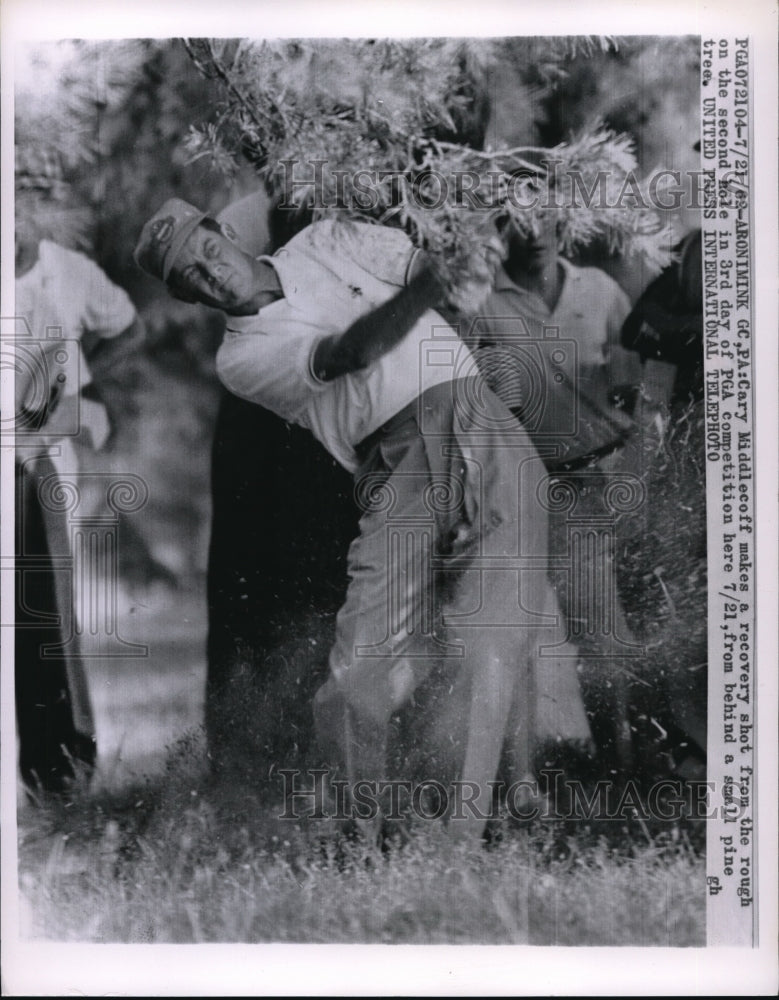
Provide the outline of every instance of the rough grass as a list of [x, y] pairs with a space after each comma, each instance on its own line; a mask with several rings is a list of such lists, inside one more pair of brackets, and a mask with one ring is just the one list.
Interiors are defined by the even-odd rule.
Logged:
[[[174, 613], [153, 601], [133, 630], [128, 617], [122, 634], [130, 639], [166, 634], [151, 644], [149, 658], [123, 671], [111, 665], [90, 665], [104, 769], [91, 792], [81, 788], [66, 802], [42, 802], [20, 809], [19, 871], [24, 935], [35, 939], [87, 942], [201, 942], [520, 943], [539, 945], [621, 945], [702, 946], [705, 942], [705, 862], [698, 848], [702, 830], [626, 828], [613, 822], [576, 827], [550, 824], [508, 829], [490, 848], [467, 849], [450, 841], [440, 824], [420, 825], [405, 847], [382, 854], [347, 839], [330, 825], [280, 822], [279, 789], [257, 765], [257, 759], [299, 759], [308, 723], [295, 726], [294, 705], [305, 706], [298, 677], [306, 675], [302, 654], [283, 659], [258, 703], [253, 687], [235, 689], [250, 724], [249, 762], [220, 786], [206, 775], [202, 739], [196, 734], [169, 753], [166, 774], [131, 785], [130, 776], [138, 764], [160, 759], [160, 734], [180, 733], [203, 716], [202, 613], [182, 606]], [[696, 422], [681, 440], [682, 424], [664, 456], [652, 485], [652, 514], [623, 555], [624, 598], [636, 626], [652, 646], [638, 690], [653, 694], [643, 714], [655, 716], [664, 689], [671, 706], [705, 704], [705, 549], [702, 473], [687, 460], [699, 453]], [[650, 776], [666, 748], [645, 737]], [[299, 626], [307, 644], [325, 639], [308, 620]], [[182, 635], [166, 632], [181, 617]], [[285, 758], [285, 740], [297, 751]]]
[[69, 802], [47, 802], [21, 811], [20, 878], [26, 937], [83, 942], [263, 942], [450, 943], [695, 946], [704, 944], [705, 864], [685, 836], [616, 829], [614, 823], [577, 830], [549, 824], [525, 829], [506, 829], [498, 842], [476, 849], [453, 842], [440, 823], [423, 824], [403, 847], [384, 853], [339, 834], [329, 822], [302, 824], [278, 819], [280, 803], [246, 788], [221, 789], [202, 773], [199, 740], [189, 739], [172, 752], [166, 777], [117, 793], [76, 793]]

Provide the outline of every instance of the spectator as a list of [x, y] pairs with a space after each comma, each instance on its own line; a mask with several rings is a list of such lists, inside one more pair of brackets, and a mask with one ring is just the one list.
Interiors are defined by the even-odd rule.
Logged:
[[[553, 557], [577, 560], [567, 573], [554, 575], [569, 620], [571, 634], [586, 662], [607, 661], [612, 669], [594, 668], [590, 680], [601, 699], [611, 692], [604, 723], [624, 769], [630, 768], [631, 746], [623, 656], [635, 656], [641, 648], [634, 638], [617, 590], [613, 539], [598, 528], [603, 516], [603, 480], [623, 466], [625, 445], [634, 424], [629, 414], [639, 387], [640, 369], [635, 358], [622, 348], [618, 340], [630, 304], [619, 286], [599, 268], [579, 268], [558, 254], [555, 214], [549, 211], [541, 232], [525, 236], [510, 221], [504, 234], [508, 253], [472, 333], [477, 361], [490, 387], [526, 426], [551, 472], [576, 492], [576, 516], [592, 518], [594, 547], [584, 545], [569, 553], [565, 517], [553, 514], [550, 547]], [[588, 581], [584, 603], [573, 595], [575, 579]]]
[[[643, 388], [636, 415], [651, 446], [648, 476], [650, 522], [641, 554], [648, 571], [662, 566], [669, 577], [666, 586], [675, 594], [669, 618], [666, 589], [653, 602], [651, 589], [642, 594], [641, 613], [655, 624], [662, 620], [663, 640], [656, 652], [662, 663], [659, 673], [677, 746], [673, 749], [680, 773], [701, 774], [705, 760], [707, 736], [706, 696], [706, 519], [704, 375], [702, 304], [703, 300], [701, 229], [692, 229], [674, 249], [675, 261], [646, 288], [623, 325], [621, 340], [623, 345], [641, 358]], [[665, 530], [670, 517], [674, 519], [675, 532]], [[692, 665], [679, 670], [679, 663]]]
[[638, 353], [643, 367], [642, 377], [644, 410], [651, 416], [658, 412], [664, 422], [672, 409], [678, 414], [686, 407], [702, 399], [704, 394], [703, 384], [701, 230], [693, 229], [674, 249], [677, 261], [667, 268], [647, 287], [626, 319], [621, 332], [621, 342], [624, 348]]
[[[91, 259], [41, 236], [47, 211], [51, 211], [51, 186], [59, 183], [58, 159], [49, 155], [37, 158], [25, 157], [16, 174], [22, 202], [37, 191], [35, 205], [17, 213], [16, 274], [17, 359], [24, 355], [29, 363], [16, 365], [17, 580], [15, 646], [16, 707], [20, 746], [20, 772], [27, 786], [62, 792], [75, 777], [78, 761], [90, 771], [96, 758], [95, 726], [83, 663], [78, 650], [72, 588], [61, 572], [62, 561], [72, 561], [66, 516], [41, 500], [41, 489], [79, 472], [75, 445], [100, 449], [111, 432], [107, 412], [92, 386], [90, 363], [107, 368], [119, 363], [121, 352], [136, 349], [142, 333], [135, 309], [124, 291], [113, 284]], [[64, 347], [66, 354], [75, 340], [78, 356], [60, 364], [55, 362]], [[58, 656], [45, 655], [45, 646], [68, 648]]]

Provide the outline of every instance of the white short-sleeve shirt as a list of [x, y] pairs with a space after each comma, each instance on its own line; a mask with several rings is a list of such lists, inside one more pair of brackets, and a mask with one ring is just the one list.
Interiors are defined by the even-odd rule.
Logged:
[[637, 355], [622, 348], [620, 344], [621, 328], [630, 311], [629, 299], [617, 283], [601, 269], [593, 267], [578, 267], [560, 256], [559, 260], [564, 272], [564, 281], [558, 302], [551, 310], [541, 296], [514, 283], [503, 269], [499, 270], [493, 291], [482, 309], [488, 328], [510, 330], [513, 317], [521, 318], [531, 339], [544, 339], [546, 330], [557, 327], [560, 337], [574, 339], [577, 347], [576, 385], [602, 406], [610, 408], [609, 391], [612, 386], [639, 384], [641, 377], [640, 362]]
[[[32, 268], [15, 281], [15, 316], [24, 322], [17, 324], [17, 345], [22, 348], [26, 337], [35, 342], [49, 342], [49, 347], [62, 340], [65, 355], [71, 352], [67, 342], [75, 342], [76, 356], [66, 366], [45, 366], [50, 380], [49, 391], [55, 388], [51, 381], [56, 377], [58, 390], [65, 396], [75, 396], [92, 381], [82, 344], [82, 336], [88, 332], [101, 339], [115, 338], [134, 322], [137, 313], [127, 293], [111, 281], [96, 263], [83, 254], [43, 239], [39, 245], [38, 259]], [[82, 399], [79, 404], [79, 427], [89, 431], [92, 445], [99, 448], [108, 435], [109, 427], [104, 407], [94, 400]], [[56, 465], [76, 467], [69, 440], [61, 441], [51, 453]], [[44, 424], [36, 435], [25, 438], [25, 446], [30, 449], [34, 437], [45, 449], [61, 435], [51, 433], [50, 424]], [[39, 389], [32, 382], [28, 390], [33, 393], [35, 400], [19, 398], [19, 406], [40, 405]]]
[[[15, 282], [15, 314], [25, 320], [31, 337], [38, 341], [58, 335], [65, 339], [81, 341], [82, 335], [88, 331], [101, 338], [111, 338], [117, 336], [132, 324], [136, 315], [135, 308], [124, 290], [112, 283], [99, 266], [82, 253], [68, 249], [48, 240], [42, 240], [39, 245], [39, 255], [35, 265]], [[89, 370], [81, 350], [75, 382], [67, 381], [62, 390], [65, 395], [72, 395], [91, 382]]]
[[316, 344], [324, 337], [346, 331], [355, 321], [391, 298], [405, 285], [414, 266], [416, 251], [403, 231], [357, 222], [326, 220], [307, 227], [272, 257], [261, 257], [275, 268], [285, 296], [250, 317], [228, 317], [227, 333], [217, 355], [217, 370], [222, 381], [232, 393], [266, 407], [285, 419], [307, 428], [349, 472], [358, 466], [354, 447], [428, 388], [453, 378], [476, 373], [475, 362], [455, 331], [433, 310], [427, 311], [397, 345], [365, 369], [323, 383], [314, 376], [311, 365]]

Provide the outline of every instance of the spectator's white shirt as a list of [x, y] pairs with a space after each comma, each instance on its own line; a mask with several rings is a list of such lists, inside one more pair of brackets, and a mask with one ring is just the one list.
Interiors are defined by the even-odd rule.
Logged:
[[[113, 284], [99, 267], [85, 255], [43, 239], [39, 245], [39, 255], [35, 265], [15, 282], [15, 315], [25, 323], [17, 324], [17, 344], [22, 347], [26, 335], [35, 342], [46, 342], [45, 354], [53, 357], [57, 340], [63, 340], [62, 349], [69, 352], [73, 346], [78, 355], [64, 363], [48, 365], [47, 374], [50, 379], [58, 378], [58, 390], [65, 396], [73, 396], [92, 381], [81, 343], [82, 336], [88, 332], [99, 338], [113, 338], [132, 325], [136, 315], [134, 307], [124, 290]], [[101, 404], [85, 399], [80, 401], [80, 424], [91, 431], [93, 444], [99, 447], [109, 427]], [[18, 404], [29, 407], [32, 400], [21, 398]], [[40, 437], [47, 437], [46, 424], [40, 430]]]
[[602, 405], [607, 405], [607, 389], [611, 386], [638, 384], [641, 378], [640, 363], [634, 352], [625, 351], [620, 345], [621, 328], [630, 311], [630, 300], [617, 283], [601, 269], [592, 267], [579, 268], [560, 256], [559, 261], [565, 273], [559, 300], [551, 310], [541, 296], [514, 283], [502, 268], [498, 272], [493, 292], [482, 309], [482, 315], [503, 318], [508, 321], [515, 315], [525, 320], [531, 339], [544, 339], [544, 328], [559, 328], [559, 338], [575, 340], [577, 349], [577, 384]]
[[[113, 338], [131, 325], [135, 318], [135, 309], [125, 291], [111, 282], [99, 266], [82, 253], [68, 249], [43, 239], [39, 246], [39, 256], [34, 266], [15, 282], [16, 315], [27, 321], [33, 339], [43, 340], [60, 328], [62, 338], [80, 341], [84, 332], [90, 332], [101, 338]], [[64, 394], [75, 394], [92, 380], [81, 352], [77, 383], [67, 382], [63, 388]]]
[[323, 383], [313, 375], [311, 364], [316, 344], [325, 336], [342, 333], [360, 317], [390, 299], [406, 284], [417, 253], [403, 231], [363, 223], [328, 220], [308, 226], [272, 257], [260, 257], [275, 268], [285, 296], [252, 317], [228, 317], [228, 329], [217, 356], [217, 370], [225, 386], [236, 395], [270, 409], [285, 419], [308, 428], [334, 457], [351, 472], [358, 468], [355, 446], [431, 386], [476, 372], [475, 363], [456, 333], [436, 312], [428, 310], [396, 346], [367, 368]]

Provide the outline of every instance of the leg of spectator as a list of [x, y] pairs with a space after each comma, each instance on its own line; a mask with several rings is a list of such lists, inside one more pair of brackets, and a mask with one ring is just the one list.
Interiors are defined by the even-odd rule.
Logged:
[[81, 762], [90, 770], [95, 763], [96, 749], [91, 711], [85, 691], [81, 692], [80, 728], [76, 729], [67, 661], [60, 657], [43, 657], [43, 647], [63, 642], [62, 625], [71, 617], [60, 604], [44, 517], [37, 491], [38, 474], [47, 476], [55, 472], [48, 459], [38, 459], [34, 476], [27, 467], [17, 467], [18, 498], [17, 573], [15, 618], [15, 698], [20, 747], [20, 770], [26, 785], [61, 792], [75, 776], [74, 762]]

